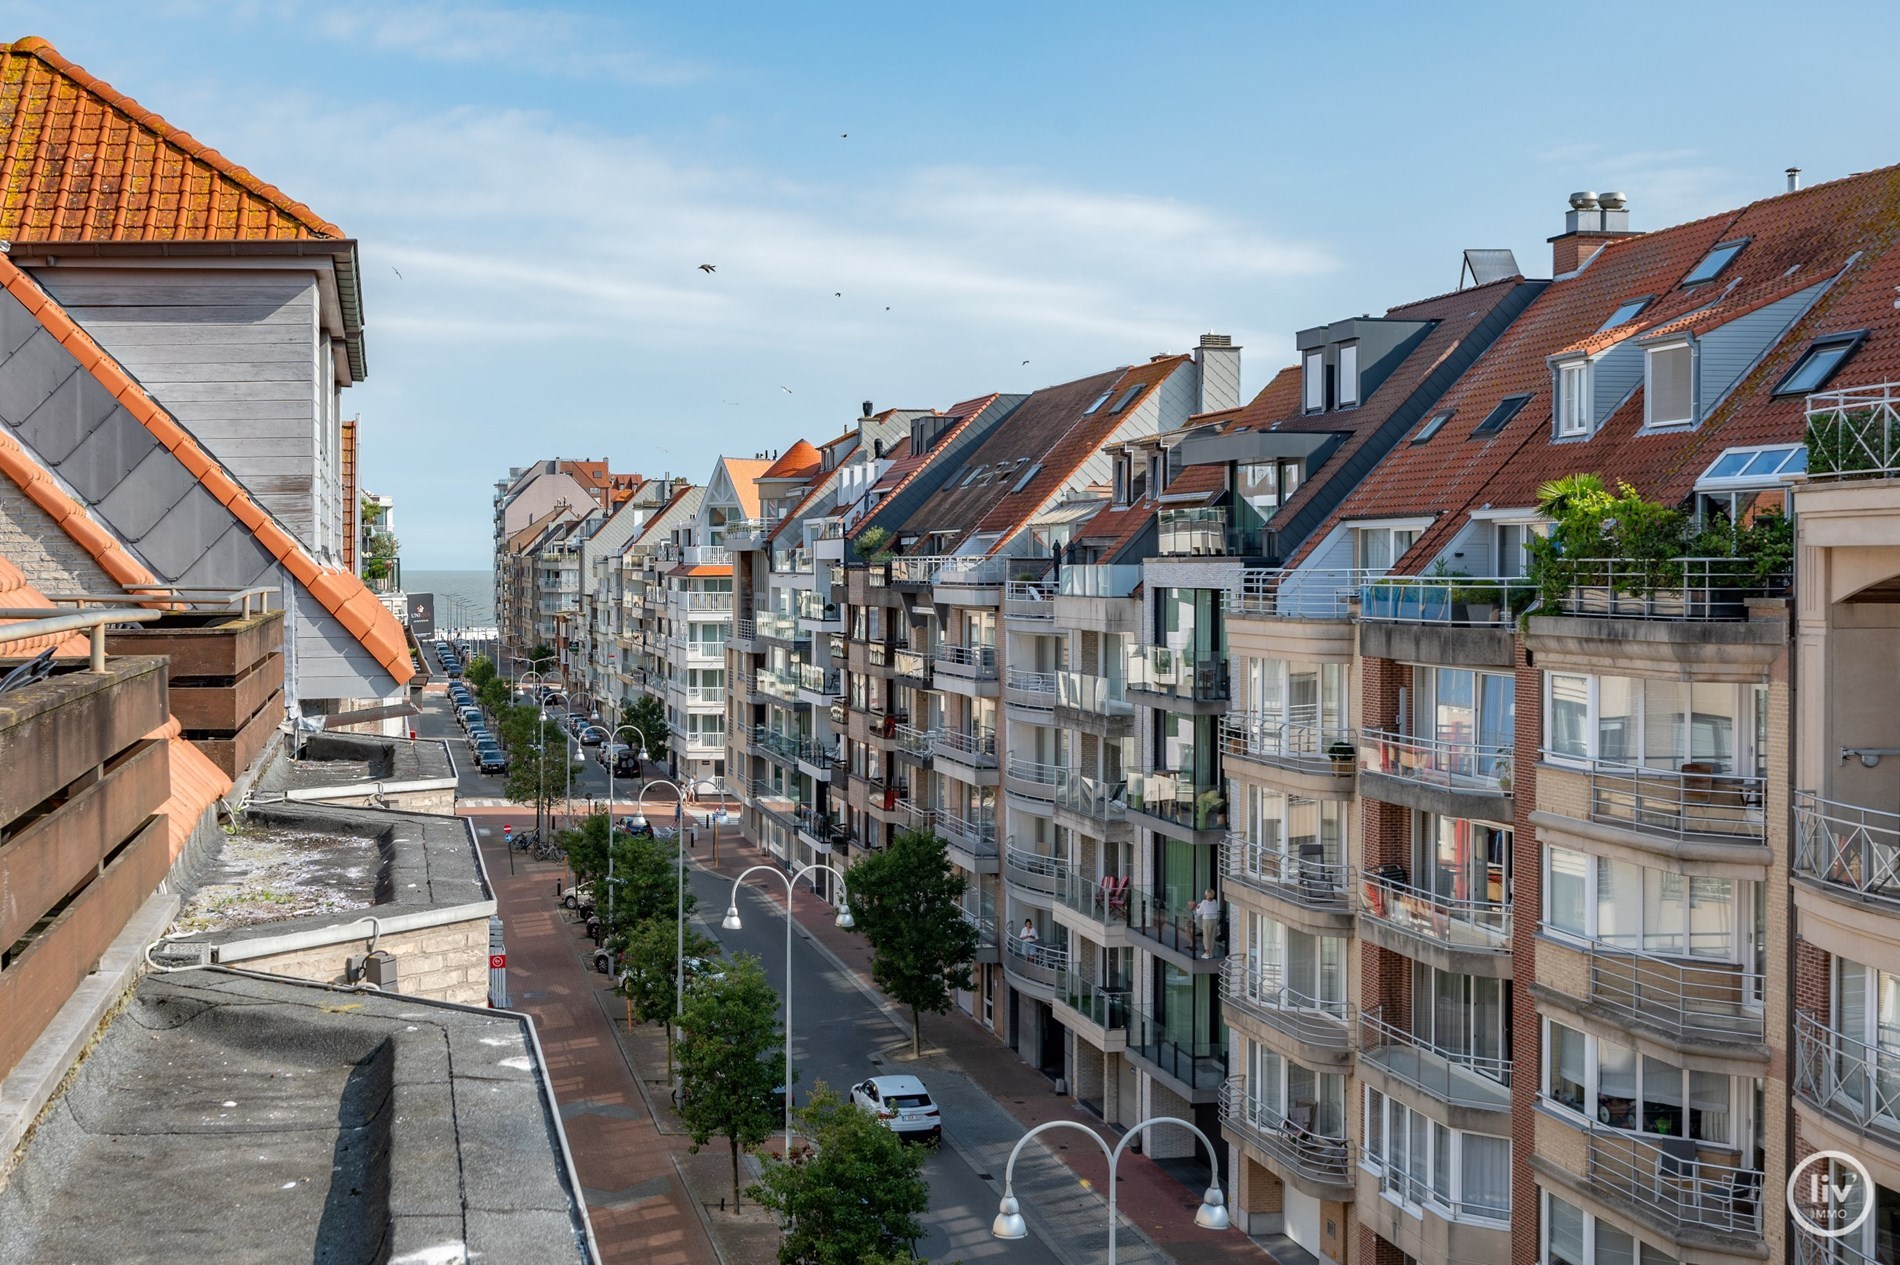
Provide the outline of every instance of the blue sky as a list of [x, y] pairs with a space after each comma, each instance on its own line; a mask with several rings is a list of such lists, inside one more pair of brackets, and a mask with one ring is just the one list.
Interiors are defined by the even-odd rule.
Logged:
[[1821, 59], [1825, 46], [1888, 47], [1900, 20], [1880, 5], [1803, 5], [1677, 3], [1598, 13], [1508, 5], [809, 4], [644, 5], [175, 0], [96, 5], [0, 3], [10, 37], [32, 34], [340, 224], [362, 241], [371, 374], [344, 401], [363, 421], [365, 486], [393, 494], [408, 567], [485, 567], [491, 483], [511, 465], [550, 455], [611, 458], [617, 468], [704, 478], [714, 457], [838, 434], [860, 403], [933, 407], [992, 390], [1026, 390], [1189, 346], [1208, 329], [1242, 342], [1249, 394], [1291, 357], [1293, 330], [1452, 289], [1464, 247], [1512, 247], [1530, 275], [1544, 275], [1570, 190], [1623, 190], [1639, 229], [1673, 224], [1779, 191], [1789, 164], [1818, 181], [1898, 161], [1888, 89], [1874, 65]]

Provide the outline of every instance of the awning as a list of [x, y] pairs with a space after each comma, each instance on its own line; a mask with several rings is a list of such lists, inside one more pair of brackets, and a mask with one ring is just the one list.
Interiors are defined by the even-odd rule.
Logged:
[[393, 718], [420, 715], [420, 709], [413, 704], [406, 703], [388, 704], [342, 713], [331, 714], [323, 717], [323, 729], [328, 730], [339, 729], [363, 723]]

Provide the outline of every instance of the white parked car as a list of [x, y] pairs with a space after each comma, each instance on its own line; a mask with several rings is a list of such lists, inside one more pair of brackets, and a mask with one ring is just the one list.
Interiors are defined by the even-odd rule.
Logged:
[[873, 1077], [852, 1087], [851, 1099], [854, 1104], [876, 1115], [885, 1127], [905, 1138], [914, 1138], [936, 1142], [941, 1140], [941, 1119], [939, 1110], [920, 1079], [906, 1075]]

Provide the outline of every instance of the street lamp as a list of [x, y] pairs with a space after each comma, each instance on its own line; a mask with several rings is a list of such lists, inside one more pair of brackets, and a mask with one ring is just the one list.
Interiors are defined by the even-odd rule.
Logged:
[[[676, 1014], [683, 1009], [684, 971], [683, 940], [684, 916], [684, 872], [686, 867], [684, 807], [686, 793], [678, 784], [664, 779], [650, 779], [643, 783], [636, 795], [636, 819], [639, 824], [645, 825], [644, 796], [651, 785], [666, 785], [676, 791], [676, 841], [678, 853], [676, 872]], [[726, 791], [716, 780], [699, 779], [689, 783], [695, 790], [702, 784], [711, 786], [721, 794], [722, 812]], [[641, 756], [645, 758], [646, 752], [642, 743]]]
[[1101, 1147], [1108, 1160], [1108, 1265], [1117, 1265], [1117, 1175], [1118, 1161], [1126, 1147], [1145, 1130], [1155, 1125], [1170, 1124], [1189, 1129], [1208, 1150], [1214, 1177], [1194, 1215], [1195, 1226], [1211, 1230], [1226, 1230], [1231, 1222], [1218, 1181], [1218, 1156], [1210, 1140], [1197, 1126], [1180, 1118], [1159, 1116], [1147, 1119], [1131, 1127], [1111, 1150], [1106, 1140], [1093, 1128], [1072, 1120], [1053, 1120], [1031, 1129], [1014, 1145], [1006, 1168], [1004, 1193], [991, 1229], [993, 1237], [1006, 1240], [1019, 1240], [1027, 1237], [1028, 1230], [1018, 1201], [1013, 1193], [1013, 1167], [1025, 1144], [1040, 1133], [1057, 1128], [1071, 1128], [1086, 1133]]
[[[607, 843], [608, 871], [607, 875], [608, 895], [608, 927], [614, 928], [614, 903], [615, 889], [613, 880], [614, 782], [613, 759], [607, 760], [608, 786], [607, 814], [608, 818]], [[607, 735], [606, 741], [610, 747], [623, 729], [632, 730], [637, 737], [639, 731], [628, 725], [617, 726], [610, 734], [604, 727], [597, 725], [586, 725], [576, 737], [583, 738], [586, 732], [599, 732]]]
[[[787, 895], [785, 908], [786, 930], [784, 1007], [785, 1011], [785, 1103], [786, 1159], [791, 1159], [792, 1135], [791, 1109], [793, 1077], [791, 1003], [792, 896], [797, 882], [818, 869], [828, 871], [837, 879], [841, 896], [848, 900], [844, 873], [827, 864], [815, 863], [788, 875], [776, 866], [765, 864], [754, 865], [735, 877], [728, 908], [721, 925], [724, 930], [741, 930], [742, 924], [736, 902], [739, 886], [750, 874], [761, 871], [771, 873], [785, 882]], [[849, 930], [855, 924], [847, 904], [839, 908], [834, 921], [836, 926]], [[817, 894], [815, 881], [812, 888]]]
[[[512, 706], [513, 696], [523, 681], [534, 678], [539, 716], [536, 737], [536, 748], [545, 747], [545, 700], [540, 697], [540, 684], [544, 675], [537, 671], [529, 671], [513, 678], [510, 689], [510, 702]], [[537, 757], [537, 836], [543, 828], [541, 813], [545, 790], [545, 760]]]

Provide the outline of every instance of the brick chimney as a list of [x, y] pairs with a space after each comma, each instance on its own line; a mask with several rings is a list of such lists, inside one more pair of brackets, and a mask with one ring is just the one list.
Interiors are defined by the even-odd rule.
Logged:
[[1600, 195], [1591, 191], [1580, 191], [1569, 196], [1571, 210], [1566, 214], [1566, 231], [1549, 239], [1553, 247], [1553, 276], [1563, 276], [1577, 271], [1610, 241], [1640, 235], [1628, 228], [1627, 200], [1623, 194], [1614, 192]]

